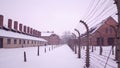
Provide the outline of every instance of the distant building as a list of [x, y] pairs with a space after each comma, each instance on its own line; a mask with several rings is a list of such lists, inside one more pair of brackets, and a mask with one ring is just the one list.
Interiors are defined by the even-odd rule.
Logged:
[[[26, 26], [24, 25], [23, 27], [23, 24], [19, 24], [19, 26], [17, 21], [12, 22], [12, 19], [8, 19], [8, 26], [5, 26], [4, 23], [4, 16], [2, 15], [0, 15], [0, 48], [10, 48], [21, 47], [36, 46], [41, 45], [39, 46], [46, 44], [47, 42], [45, 39], [41, 38], [40, 39], [41, 33], [41, 32], [32, 28]], [[13, 24], [11, 23], [14, 23], [14, 26], [12, 26]]]
[[41, 36], [41, 38], [43, 38], [48, 41], [48, 45], [59, 45], [61, 40], [60, 40], [59, 36], [55, 34], [51, 34], [50, 36]]
[[[100, 23], [95, 26], [96, 27], [91, 28], [89, 32], [90, 34], [90, 45], [95, 45], [93, 46], [102, 45], [106, 46], [109, 45], [114, 45], [115, 43], [116, 32], [115, 32], [114, 28], [117, 29], [117, 23], [112, 17], [108, 17], [108, 18], [104, 20]], [[81, 41], [82, 45], [86, 45], [86, 33], [81, 36], [82, 40], [82, 43]]]

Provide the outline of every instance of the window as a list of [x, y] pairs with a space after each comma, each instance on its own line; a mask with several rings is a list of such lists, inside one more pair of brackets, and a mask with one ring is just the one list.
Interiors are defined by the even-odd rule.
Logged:
[[107, 29], [106, 27], [105, 32], [108, 33], [108, 28]]
[[25, 40], [23, 42], [25, 45]]
[[104, 45], [104, 38], [102, 38], [98, 37], [97, 40], [97, 45], [98, 45], [101, 46], [99, 45]]
[[33, 40], [32, 43], [33, 45]]
[[11, 39], [7, 39], [7, 44], [11, 44]]
[[113, 37], [109, 37], [107, 41], [108, 41], [108, 45], [114, 45], [115, 40], [114, 39]]
[[22, 40], [21, 42], [21, 38], [19, 41], [19, 44], [21, 44]]
[[41, 44], [41, 41], [39, 41], [39, 44]]
[[14, 44], [17, 44], [17, 40], [15, 38], [14, 40]]
[[28, 39], [27, 44], [29, 44], [29, 40]]
[[109, 28], [110, 33], [112, 33], [112, 27]]

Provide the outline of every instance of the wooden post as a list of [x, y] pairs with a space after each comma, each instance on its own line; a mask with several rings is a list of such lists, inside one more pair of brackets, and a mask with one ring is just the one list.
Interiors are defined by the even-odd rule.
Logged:
[[39, 57], [39, 44], [38, 46], [37, 54]]
[[50, 52], [50, 48], [49, 46], [49, 50]]
[[44, 52], [46, 53], [46, 43], [45, 46]]
[[24, 50], [24, 62], [27, 62], [26, 56], [26, 52]]
[[85, 27], [87, 31], [87, 40], [86, 44], [87, 42], [86, 49], [86, 67], [89, 68], [90, 64], [90, 60], [89, 49], [89, 43], [90, 45], [89, 41], [90, 43], [89, 36], [89, 28], [85, 22], [81, 20], [80, 19], [80, 23], [82, 23]]
[[117, 61], [118, 65], [118, 68], [120, 68], [120, 0], [114, 0], [117, 8], [118, 14], [118, 24], [117, 37], [117, 47], [116, 45], [117, 49], [117, 57], [118, 63]]
[[80, 33], [77, 29], [75, 29], [76, 33], [77, 31], [79, 36], [78, 39], [78, 58], [81, 58], [81, 48], [80, 50], [81, 45], [79, 44], [81, 44]]

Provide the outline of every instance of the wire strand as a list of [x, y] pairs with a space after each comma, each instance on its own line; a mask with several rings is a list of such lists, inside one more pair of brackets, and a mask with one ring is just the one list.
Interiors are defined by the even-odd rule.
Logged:
[[85, 16], [84, 14], [83, 18], [80, 18], [84, 20], [87, 16], [90, 11], [91, 7], [93, 7], [94, 3], [95, 0], [91, 0], [91, 1], [87, 9], [89, 9], [85, 12]]
[[[103, 13], [104, 13], [105, 10], [109, 8], [111, 4], [108, 2], [106, 6], [105, 5], [105, 9], [104, 7], [102, 11], [101, 9], [101, 12], [95, 17], [94, 18], [98, 17]], [[96, 14], [94, 13], [95, 14], [91, 16], [93, 16]], [[89, 18], [88, 22], [90, 20]], [[97, 13], [97, 12], [96, 11], [96, 13]]]
[[[92, 24], [98, 21], [99, 18], [100, 20], [100, 17], [104, 17], [104, 13], [105, 15], [107, 13], [111, 10], [115, 8], [113, 7], [108, 10], [104, 12], [102, 12], [91, 20], [89, 21], [91, 25]], [[115, 15], [116, 10], [114, 13]], [[110, 16], [110, 15], [109, 14], [109, 16]]]
[[[95, 4], [95, 8], [93, 3], [93, 8], [91, 8], [91, 10], [84, 20], [86, 20], [91, 14], [94, 10], [97, 5], [99, 4], [100, 0], [96, 2], [98, 3]], [[95, 3], [95, 2], [94, 1], [94, 3]]]
[[[87, 21], [93, 16], [94, 16], [97, 11], [102, 7], [105, 2], [105, 0], [104, 0], [101, 4], [99, 0], [97, 3], [97, 7], [96, 5], [93, 11], [92, 11], [87, 20], [86, 18], [86, 22]], [[100, 4], [99, 5], [99, 3], [100, 3]]]
[[106, 68], [106, 66], [108, 62], [110, 55], [112, 51], [112, 46], [111, 48], [107, 58], [104, 68]]

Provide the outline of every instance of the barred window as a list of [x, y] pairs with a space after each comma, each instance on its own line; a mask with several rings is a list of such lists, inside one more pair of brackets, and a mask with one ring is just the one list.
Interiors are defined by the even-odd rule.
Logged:
[[112, 27], [109, 28], [110, 33], [112, 33]]
[[7, 44], [11, 44], [11, 39], [7, 39]]
[[14, 44], [17, 44], [17, 40], [15, 38], [14, 40]]
[[23, 42], [25, 45], [25, 40]]
[[33, 45], [33, 41], [32, 39], [32, 43]]
[[20, 45], [22, 42], [20, 38], [19, 43]]
[[29, 44], [29, 40], [28, 39], [27, 44]]
[[106, 33], [108, 33], [108, 28], [105, 29]]

